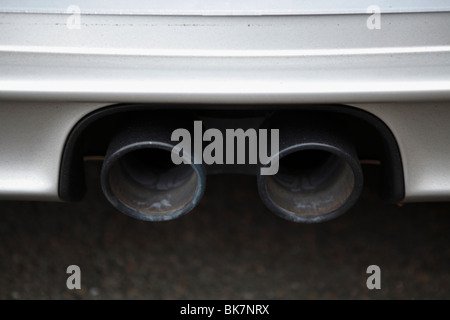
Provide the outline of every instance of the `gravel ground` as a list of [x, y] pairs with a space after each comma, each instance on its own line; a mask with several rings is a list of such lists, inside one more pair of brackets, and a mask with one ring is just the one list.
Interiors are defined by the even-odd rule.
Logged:
[[[0, 299], [7, 299], [446, 299], [450, 298], [450, 203], [426, 204], [409, 204], [402, 207], [382, 203], [370, 186], [365, 188], [362, 198], [353, 209], [346, 214], [330, 222], [314, 225], [297, 224], [283, 220], [265, 209], [258, 196], [254, 177], [231, 175], [209, 177], [205, 196], [194, 211], [176, 220], [162, 223], [147, 223], [132, 219], [112, 209], [103, 196], [98, 183], [99, 163], [90, 163], [87, 168], [89, 190], [85, 200], [76, 204], [57, 203], [0, 201]], [[75, 264], [81, 268], [81, 290], [69, 290], [66, 286], [66, 267]], [[367, 267], [374, 264], [381, 268], [381, 290], [370, 290], [366, 287]], [[376, 169], [370, 169], [369, 174], [376, 175]]]

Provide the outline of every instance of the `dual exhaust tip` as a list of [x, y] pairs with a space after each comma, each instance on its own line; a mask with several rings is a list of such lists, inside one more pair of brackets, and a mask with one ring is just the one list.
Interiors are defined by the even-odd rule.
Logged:
[[[262, 200], [269, 209], [281, 217], [295, 222], [312, 223], [327, 221], [342, 214], [352, 207], [359, 198], [363, 185], [363, 175], [355, 147], [348, 138], [332, 125], [320, 125], [320, 119], [310, 118], [294, 122], [286, 118], [273, 118], [263, 124], [263, 128], [279, 128], [279, 153], [272, 155], [271, 162], [278, 161], [278, 172], [273, 175], [260, 175], [258, 169], [257, 180], [258, 190]], [[103, 192], [112, 205], [129, 216], [146, 221], [164, 221], [174, 219], [191, 211], [198, 203], [202, 197], [206, 186], [206, 167], [202, 164], [197, 164], [191, 158], [188, 164], [175, 165], [170, 156], [177, 142], [171, 140], [171, 133], [178, 128], [188, 128], [188, 122], [158, 119], [157, 121], [135, 121], [118, 132], [110, 143], [102, 168], [101, 181]]]

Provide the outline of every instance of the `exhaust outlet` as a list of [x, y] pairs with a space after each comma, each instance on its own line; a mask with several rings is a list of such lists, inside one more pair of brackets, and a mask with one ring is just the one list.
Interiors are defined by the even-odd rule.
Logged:
[[110, 142], [101, 171], [101, 183], [104, 194], [110, 203], [121, 212], [138, 219], [148, 221], [164, 221], [174, 219], [192, 210], [200, 200], [204, 192], [206, 177], [205, 168], [200, 164], [195, 164], [192, 158], [188, 164], [174, 164], [171, 158], [172, 149], [178, 142], [171, 142], [171, 133], [178, 128], [186, 128], [189, 132], [193, 122], [154, 117], [150, 120], [134, 120], [117, 133]]
[[283, 218], [296, 222], [313, 223], [326, 221], [341, 215], [354, 205], [360, 195], [363, 185], [363, 174], [355, 148], [351, 142], [341, 130], [333, 125], [315, 116], [303, 117], [301, 121], [293, 123], [291, 118], [279, 118], [267, 124], [272, 128], [280, 128], [280, 150], [278, 154], [273, 156], [271, 161], [278, 161], [279, 169], [275, 175], [258, 175], [257, 180], [259, 193], [266, 206], [272, 211]]

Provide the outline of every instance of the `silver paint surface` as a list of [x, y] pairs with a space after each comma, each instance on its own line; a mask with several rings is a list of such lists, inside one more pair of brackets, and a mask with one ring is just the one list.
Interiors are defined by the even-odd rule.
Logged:
[[36, 102], [18, 102], [0, 101], [0, 199], [54, 200], [58, 200], [58, 181], [61, 156], [66, 139], [70, 131], [77, 121], [87, 113], [101, 105], [97, 103]]
[[450, 137], [450, 14], [444, 5], [440, 12], [391, 14], [382, 14], [381, 30], [369, 30], [366, 26], [368, 14], [266, 16], [190, 16], [85, 14], [81, 16], [81, 29], [67, 29], [67, 14], [0, 13], [0, 198], [5, 199], [28, 199], [57, 200], [59, 167], [65, 141], [72, 128], [83, 116], [100, 107], [122, 102], [205, 103], [232, 103], [291, 104], [318, 103], [349, 104], [373, 113], [389, 126], [399, 143], [405, 172], [406, 201], [450, 200], [450, 148], [448, 144]]
[[139, 15], [258, 15], [272, 15], [276, 14], [291, 15], [324, 14], [335, 14], [366, 13], [368, 6], [377, 5], [383, 13], [392, 12], [427, 12], [446, 11], [449, 5], [447, 0], [411, 0], [407, 1], [397, 0], [352, 0], [341, 1], [331, 0], [280, 0], [276, 1], [266, 0], [230, 0], [226, 1], [218, 0], [194, 0], [190, 1], [178, 0], [124, 0], [108, 0], [106, 7], [104, 1], [92, 0], [63, 0], [53, 1], [43, 0], [39, 1], [33, 0], [0, 0], [0, 12], [37, 13], [67, 13], [69, 7], [76, 5], [83, 14], [116, 14]]

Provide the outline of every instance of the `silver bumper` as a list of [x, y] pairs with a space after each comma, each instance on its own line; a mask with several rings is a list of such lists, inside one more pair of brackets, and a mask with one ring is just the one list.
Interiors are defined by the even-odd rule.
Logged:
[[405, 177], [405, 201], [450, 200], [450, 153], [448, 124], [450, 119], [450, 12], [388, 13], [381, 15], [381, 30], [367, 28], [368, 14], [319, 14], [272, 16], [190, 16], [90, 14], [80, 15], [80, 29], [67, 28], [68, 14], [22, 13], [0, 13], [0, 197], [7, 198], [58, 200], [58, 177], [62, 151], [69, 132], [83, 116], [100, 107], [123, 102], [162, 103], [317, 104], [322, 103], [345, 104], [369, 111], [385, 122], [395, 135], [401, 151]]

